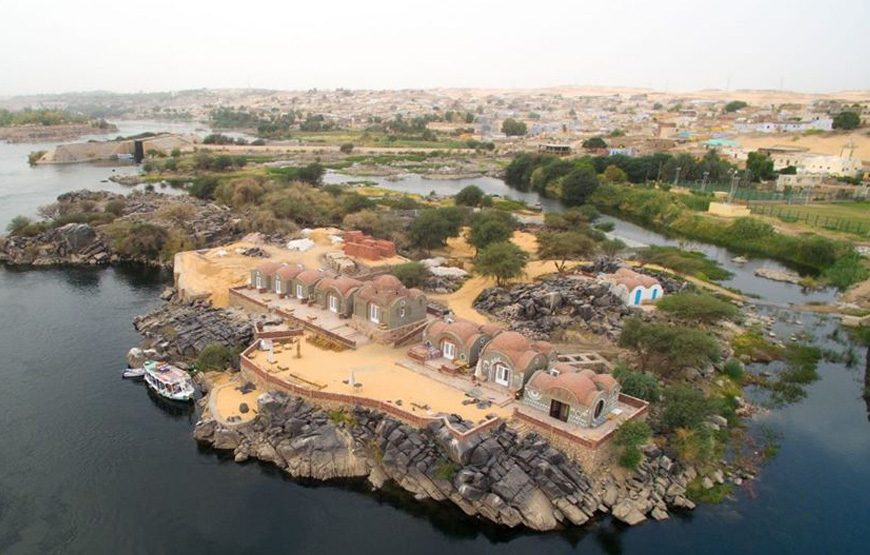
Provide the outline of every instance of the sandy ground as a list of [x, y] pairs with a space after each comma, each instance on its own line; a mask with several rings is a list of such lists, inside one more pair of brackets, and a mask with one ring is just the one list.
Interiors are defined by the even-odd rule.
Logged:
[[763, 134], [741, 135], [736, 137], [742, 147], [753, 150], [762, 147], [771, 147], [776, 145], [794, 147], [803, 147], [808, 148], [810, 153], [833, 155], [840, 155], [846, 145], [852, 142], [855, 146], [854, 156], [865, 162], [870, 162], [870, 136], [862, 132], [842, 133], [838, 132], [805, 136], [797, 134]]
[[[264, 391], [254, 390], [246, 394], [241, 393], [238, 388], [243, 384], [239, 374], [232, 374], [217, 373], [212, 377], [213, 388], [209, 397], [209, 408], [212, 415], [220, 422], [234, 425], [250, 421], [256, 416], [257, 398]], [[244, 414], [239, 410], [241, 403], [246, 403], [250, 410]], [[232, 422], [227, 422], [228, 417], [237, 416], [240, 420]]]
[[[487, 323], [491, 320], [471, 307], [472, 303], [483, 290], [495, 286], [495, 279], [478, 276], [473, 276], [466, 281], [461, 288], [451, 294], [435, 295], [430, 295], [430, 298], [444, 304], [450, 308], [457, 317], [478, 323]], [[459, 237], [448, 239], [447, 247], [440, 254], [449, 258], [466, 260], [470, 266], [474, 253], [474, 248], [466, 242], [464, 234]], [[518, 282], [527, 283], [542, 275], [556, 272], [555, 262], [531, 260], [526, 267], [525, 274]], [[537, 240], [534, 234], [517, 230], [512, 237], [511, 241], [527, 252], [534, 256], [537, 250]]]
[[[457, 414], [476, 423], [489, 414], [496, 414], [505, 418], [510, 416], [510, 410], [493, 405], [482, 410], [473, 405], [463, 405], [462, 401], [468, 399], [462, 389], [441, 383], [397, 364], [406, 359], [406, 348], [395, 349], [391, 347], [372, 343], [354, 350], [338, 352], [323, 350], [305, 341], [301, 347], [302, 358], [296, 358], [296, 350], [292, 346], [274, 355], [274, 365], [268, 362], [268, 352], [254, 351], [250, 357], [262, 368], [272, 369], [277, 377], [304, 387], [317, 387], [323, 391], [356, 395], [392, 403], [401, 400], [403, 409], [429, 416], [440, 412]], [[351, 373], [354, 380], [361, 387], [355, 387], [350, 383]], [[289, 370], [281, 370], [278, 366], [284, 366]], [[472, 387], [469, 381], [468, 390]]]
[[[262, 244], [256, 241], [241, 241], [220, 247], [198, 251], [189, 251], [177, 254], [174, 263], [174, 271], [177, 278], [177, 286], [189, 296], [207, 294], [215, 306], [224, 307], [228, 305], [228, 291], [230, 287], [247, 284], [252, 269], [268, 260], [293, 264], [301, 264], [307, 268], [315, 269], [326, 267], [321, 258], [328, 252], [340, 252], [341, 248], [332, 244], [328, 237], [341, 231], [334, 228], [319, 228], [313, 230], [309, 236], [315, 243], [315, 247], [305, 252], [292, 251], [281, 247]], [[270, 255], [269, 259], [263, 258], [249, 257], [238, 254], [236, 249], [259, 247]], [[361, 259], [361, 263], [370, 266], [379, 266], [397, 264], [408, 261], [404, 258], [398, 256], [388, 259], [383, 259], [375, 263]]]

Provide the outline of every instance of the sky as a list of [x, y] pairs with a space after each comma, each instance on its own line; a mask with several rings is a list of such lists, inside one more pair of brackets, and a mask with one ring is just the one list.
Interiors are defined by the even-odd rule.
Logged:
[[127, 92], [250, 87], [293, 90], [315, 88], [387, 89], [444, 87], [531, 88], [564, 85], [634, 86], [676, 91], [755, 88], [821, 92], [870, 88], [870, 0], [716, 0], [599, 1], [381, 0], [268, 0], [153, 0], [120, 2], [116, 0], [0, 0], [0, 95], [101, 90]]

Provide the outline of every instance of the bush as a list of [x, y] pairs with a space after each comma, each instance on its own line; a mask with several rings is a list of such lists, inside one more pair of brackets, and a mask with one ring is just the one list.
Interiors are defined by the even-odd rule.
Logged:
[[354, 147], [355, 146], [351, 143], [345, 143], [340, 146], [340, 152], [344, 153], [345, 154], [349, 154], [353, 151]]
[[508, 281], [522, 275], [528, 259], [528, 254], [517, 246], [509, 242], [492, 243], [480, 251], [475, 262], [475, 270], [481, 275], [495, 278], [498, 286], [502, 286]]
[[126, 202], [122, 199], [116, 199], [108, 202], [105, 207], [105, 211], [117, 217], [121, 216], [126, 206]]
[[710, 324], [724, 319], [733, 320], [739, 315], [738, 309], [732, 303], [720, 300], [708, 294], [682, 292], [664, 296], [657, 304], [658, 309], [681, 319]]
[[132, 223], [126, 222], [115, 222], [107, 226], [106, 231], [112, 239], [113, 250], [120, 255], [130, 258], [136, 258], [143, 257], [149, 259], [158, 259], [169, 236], [169, 232], [164, 228], [149, 223], [139, 222]]
[[661, 395], [661, 390], [658, 380], [655, 376], [641, 372], [632, 371], [623, 366], [618, 366], [613, 372], [613, 376], [620, 382], [622, 393], [650, 402], [659, 402]]
[[698, 367], [719, 359], [719, 347], [716, 341], [707, 334], [697, 329], [679, 326], [672, 326], [656, 323], [646, 323], [636, 316], [625, 320], [618, 345], [635, 350], [641, 369], [655, 371], [662, 375], [670, 375], [676, 370], [694, 366]]
[[646, 248], [638, 250], [636, 254], [636, 259], [645, 263], [655, 264], [683, 274], [695, 277], [704, 276], [710, 280], [721, 280], [729, 278], [732, 274], [722, 268], [716, 261], [709, 259], [703, 252], [682, 250], [676, 247], [651, 246]]
[[742, 363], [736, 358], [730, 358], [725, 364], [723, 368], [723, 373], [736, 382], [740, 382], [743, 378], [745, 373]]
[[217, 178], [210, 176], [202, 176], [195, 179], [188, 189], [189, 194], [197, 198], [204, 199], [214, 199], [214, 194], [219, 182]]
[[700, 425], [711, 412], [710, 407], [703, 393], [687, 385], [673, 385], [666, 389], [664, 395], [664, 408], [661, 419], [662, 423], [667, 429], [672, 430], [679, 428], [694, 428]]
[[426, 266], [419, 262], [409, 262], [395, 266], [391, 269], [392, 273], [407, 287], [422, 287], [426, 282], [430, 274]]
[[455, 203], [459, 205], [475, 207], [480, 205], [484, 196], [484, 192], [480, 188], [475, 185], [468, 185], [456, 194], [454, 198]]
[[9, 223], [6, 228], [10, 235], [21, 235], [23, 230], [29, 226], [33, 223], [31, 219], [27, 217], [22, 215], [18, 215], [13, 218]]
[[617, 430], [614, 436], [614, 445], [621, 448], [621, 452], [618, 459], [619, 464], [625, 468], [634, 469], [639, 465], [643, 458], [640, 448], [651, 438], [651, 430], [645, 421], [639, 420], [624, 422]]
[[216, 342], [211, 342], [200, 353], [197, 359], [197, 368], [200, 370], [224, 370], [233, 364], [234, 355], [233, 350], [223, 344]]

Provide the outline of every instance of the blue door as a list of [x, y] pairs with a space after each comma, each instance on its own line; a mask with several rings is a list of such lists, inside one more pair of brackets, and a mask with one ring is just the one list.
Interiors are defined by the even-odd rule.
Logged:
[[658, 289], [653, 288], [652, 293], [651, 299], [654, 300], [657, 298]]
[[642, 291], [641, 289], [637, 289], [635, 293], [634, 303], [633, 304], [637, 305], [641, 304]]

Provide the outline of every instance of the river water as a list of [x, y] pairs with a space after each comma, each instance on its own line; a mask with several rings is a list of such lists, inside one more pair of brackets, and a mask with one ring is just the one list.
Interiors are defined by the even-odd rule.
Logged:
[[[197, 447], [190, 437], [196, 414], [168, 407], [149, 395], [145, 387], [119, 379], [125, 351], [139, 340], [130, 319], [158, 304], [157, 294], [172, 276], [141, 268], [12, 270], [0, 267], [0, 353], [0, 411], [0, 553], [227, 553], [254, 552], [391, 554], [408, 553], [698, 553], [865, 553], [870, 537], [867, 523], [870, 486], [870, 422], [861, 394], [866, 369], [863, 350], [855, 367], [823, 362], [805, 400], [757, 418], [782, 436], [780, 453], [749, 487], [737, 490], [734, 501], [629, 529], [604, 518], [579, 530], [546, 534], [508, 531], [468, 518], [445, 506], [415, 502], [396, 492], [371, 493], [360, 483], [315, 484], [287, 479], [265, 464], [239, 465]], [[30, 213], [62, 191], [84, 187], [99, 189], [110, 168], [71, 166], [49, 173], [27, 167], [26, 153], [34, 147], [0, 144], [0, 174], [21, 181], [0, 181], [2, 214]], [[760, 279], [730, 261], [730, 253], [698, 244], [736, 273], [730, 284], [780, 304], [832, 298], [829, 292], [807, 297], [796, 287]], [[782, 338], [804, 328], [821, 346], [840, 351], [847, 347], [829, 339], [837, 322], [808, 314], [796, 316], [774, 307], [761, 307], [764, 312], [781, 316], [775, 332]], [[643, 243], [667, 244], [668, 239], [620, 221], [615, 234]], [[414, 179], [413, 187], [442, 187], [461, 188], [463, 184]]]

